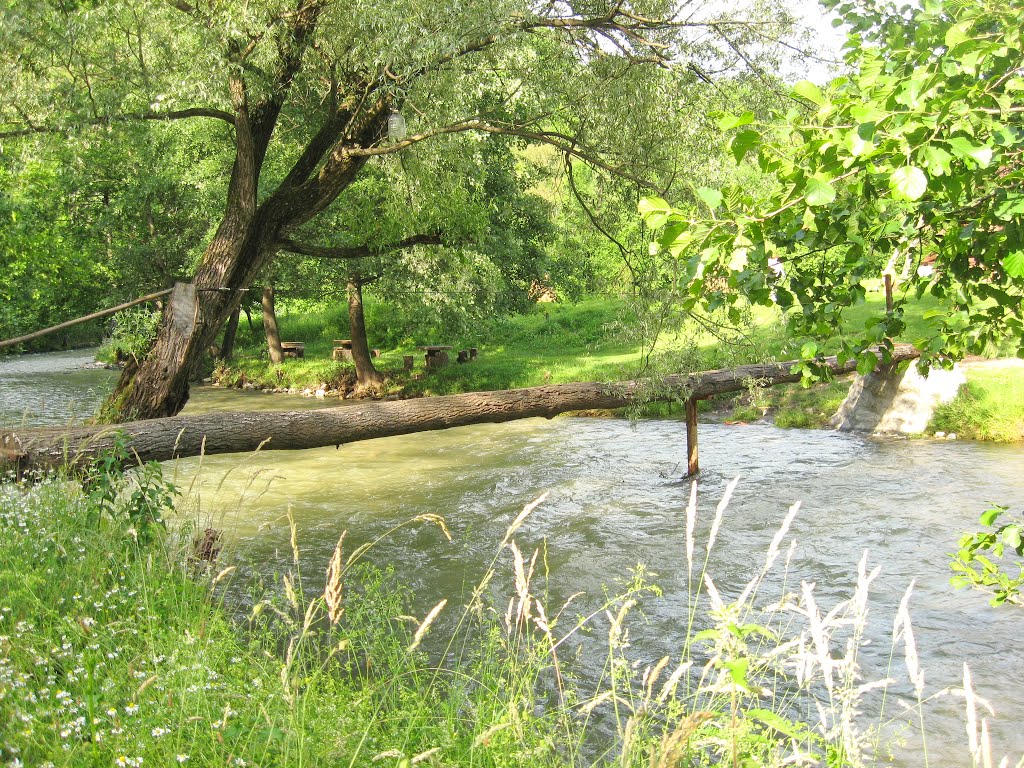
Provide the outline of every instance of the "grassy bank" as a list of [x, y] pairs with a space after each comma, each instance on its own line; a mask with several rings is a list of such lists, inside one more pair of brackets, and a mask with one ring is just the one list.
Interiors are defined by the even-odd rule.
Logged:
[[[635, 337], [636, 318], [623, 300], [593, 298], [574, 305], [558, 304], [537, 305], [530, 313], [483, 322], [472, 328], [450, 333], [428, 328], [419, 339], [394, 326], [394, 321], [378, 313], [370, 327], [370, 343], [382, 346], [382, 355], [375, 363], [389, 376], [385, 394], [420, 396], [513, 388], [574, 381], [624, 379], [646, 374], [723, 367], [768, 359], [785, 359], [800, 356], [793, 340], [786, 337], [778, 313], [760, 309], [753, 313], [746, 346], [728, 347], [695, 326], [677, 335], [664, 335], [653, 350], [642, 350]], [[242, 324], [236, 360], [212, 373], [215, 381], [230, 387], [245, 384], [271, 389], [329, 389], [347, 393], [355, 382], [351, 365], [330, 361], [332, 339], [347, 335], [347, 315], [338, 308], [281, 312], [282, 337], [306, 342], [306, 358], [273, 365], [268, 361], [261, 327]], [[791, 385], [726, 397], [701, 406], [728, 420], [749, 421], [767, 418], [784, 427], [818, 428], [826, 424], [846, 394], [851, 378], [807, 388]], [[1012, 385], [985, 388], [984, 374], [970, 368], [968, 378], [993, 403], [980, 409], [965, 401], [959, 406], [955, 430], [950, 416], [944, 416], [933, 428], [979, 439], [1018, 439], [1024, 432], [1024, 418], [1010, 397], [1024, 386], [1024, 371], [1018, 368], [1005, 373]], [[417, 344], [446, 343], [458, 349], [478, 347], [479, 359], [467, 365], [453, 365], [426, 373]], [[923, 335], [929, 321], [924, 314], [937, 306], [932, 298], [917, 305], [906, 316], [907, 330], [902, 340], [912, 342]], [[870, 293], [867, 302], [850, 309], [845, 316], [844, 328], [861, 327], [870, 312], [882, 305], [881, 294]], [[402, 356], [415, 355], [416, 369], [411, 376], [402, 369]], [[837, 349], [841, 333], [824, 347], [825, 353]], [[651, 413], [668, 412], [656, 406]]]
[[972, 365], [967, 367], [967, 385], [951, 403], [939, 407], [930, 426], [931, 430], [957, 434], [961, 438], [1002, 442], [1024, 442], [1024, 367], [1004, 365], [979, 366]]
[[[757, 596], [764, 580], [788, 580], [779, 558], [790, 516], [737, 603], [725, 603], [702, 572], [703, 551], [713, 548], [719, 517], [708, 541], [694, 541], [693, 508], [688, 511], [687, 563], [693, 584], [675, 658], [651, 659], [631, 645], [628, 625], [634, 613], [658, 595], [639, 570], [586, 610], [546, 604], [546, 558], [520, 550], [515, 536], [534, 508], [529, 505], [511, 524], [475, 589], [450, 597], [420, 619], [410, 617], [400, 578], [357, 563], [366, 551], [347, 553], [341, 541], [330, 564], [307, 562], [293, 537], [294, 560], [275, 590], [256, 593], [242, 617], [237, 599], [224, 603], [224, 587], [234, 575], [230, 552], [211, 562], [215, 540], [185, 529], [167, 534], [159, 522], [174, 495], [153, 466], [125, 479], [109, 463], [93, 473], [88, 492], [57, 478], [31, 487], [0, 485], [0, 764], [8, 766], [301, 766], [305, 765], [462, 766], [632, 766], [828, 764], [837, 768], [870, 764], [889, 747], [883, 738], [905, 714], [867, 709], [855, 638], [864, 637], [871, 577], [862, 572], [849, 602], [819, 609], [808, 595], [762, 607]], [[578, 653], [606, 661], [597, 680], [578, 674]], [[408, 524], [445, 528], [441, 518], [427, 515]], [[234, 583], [231, 595], [252, 593], [256, 584]], [[493, 594], [498, 584], [509, 584], [509, 597]]]
[[[282, 591], [258, 602], [248, 621], [233, 620], [220, 600], [232, 568], [203, 559], [189, 534], [165, 535], [160, 527], [146, 527], [137, 505], [164, 504], [166, 485], [152, 475], [140, 485], [117, 478], [118, 500], [105, 508], [64, 481], [50, 481], [28, 490], [9, 485], [0, 488], [0, 755], [4, 766], [168, 766], [172, 765], [261, 766], [408, 764], [414, 759], [429, 765], [551, 765], [556, 739], [570, 755], [580, 745], [566, 741], [555, 709], [550, 716], [538, 710], [546, 695], [536, 676], [543, 670], [528, 645], [511, 646], [496, 632], [477, 632], [453, 660], [458, 669], [441, 671], [416, 649], [418, 624], [404, 621], [403, 591], [392, 577], [365, 568], [350, 593], [346, 584], [344, 620], [333, 624], [321, 596], [307, 595], [297, 559]], [[513, 717], [515, 728], [488, 729]]]

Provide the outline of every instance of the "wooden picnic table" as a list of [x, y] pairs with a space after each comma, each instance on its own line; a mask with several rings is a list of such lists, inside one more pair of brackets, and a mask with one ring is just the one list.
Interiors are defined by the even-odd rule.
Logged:
[[280, 344], [284, 357], [304, 358], [304, 342], [286, 342], [282, 341]]
[[332, 360], [339, 361], [352, 361], [352, 341], [349, 339], [335, 339], [332, 354]]

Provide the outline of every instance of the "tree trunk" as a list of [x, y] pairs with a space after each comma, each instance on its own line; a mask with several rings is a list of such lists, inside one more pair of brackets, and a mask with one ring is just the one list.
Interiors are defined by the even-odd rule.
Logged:
[[264, 288], [262, 295], [262, 311], [264, 328], [269, 352], [270, 361], [275, 364], [283, 363], [284, 355], [275, 311], [274, 288], [270, 286]]
[[[666, 377], [652, 390], [649, 382], [579, 383], [398, 401], [376, 402], [313, 411], [217, 413], [147, 420], [112, 427], [52, 428], [0, 434], [0, 461], [15, 462], [22, 470], [88, 463], [121, 439], [126, 442], [128, 462], [163, 461], [178, 457], [263, 450], [304, 449], [480, 423], [497, 423], [532, 417], [551, 417], [567, 411], [622, 408], [638, 400], [649, 400], [653, 391], [660, 400], [679, 397], [701, 399], [717, 394], [747, 390], [751, 379], [765, 386], [800, 380], [802, 374], [790, 372], [796, 360], [778, 363], [747, 365], [732, 369]], [[891, 357], [893, 363], [918, 357], [920, 353], [909, 345], [897, 345]], [[824, 361], [835, 374], [855, 371], [856, 359], [839, 365], [834, 357]]]
[[208, 249], [192, 283], [176, 285], [153, 346], [135, 374], [126, 369], [101, 412], [101, 419], [128, 420], [171, 416], [179, 412], [188, 400], [190, 381], [195, 378], [204, 354], [215, 342], [221, 328], [240, 303], [244, 292], [259, 271], [276, 253], [277, 223], [252, 214], [241, 207], [228, 211]]
[[350, 336], [352, 343], [352, 356], [356, 372], [356, 386], [357, 390], [370, 389], [380, 386], [383, 382], [383, 378], [373, 365], [366, 332], [362, 293], [362, 284], [359, 274], [348, 277], [347, 292], [350, 326]]
[[226, 362], [231, 360], [233, 354], [239, 322], [240, 311], [240, 307], [236, 307], [230, 316], [226, 326], [222, 343], [219, 352], [219, 359]]
[[[254, 178], [249, 178], [245, 189], [235, 191], [238, 160], [233, 175], [227, 211], [197, 270], [193, 283], [180, 295], [175, 312], [166, 313], [153, 347], [135, 374], [124, 370], [114, 391], [101, 409], [100, 420], [125, 421], [173, 416], [185, 406], [189, 395], [189, 382], [196, 377], [203, 355], [215, 341], [224, 324], [240, 303], [246, 289], [277, 253], [282, 233], [314, 217], [355, 180], [366, 161], [366, 156], [351, 159], [307, 195], [303, 190], [280, 188], [256, 208]], [[360, 141], [370, 143], [379, 137], [387, 118], [383, 114], [366, 128]]]

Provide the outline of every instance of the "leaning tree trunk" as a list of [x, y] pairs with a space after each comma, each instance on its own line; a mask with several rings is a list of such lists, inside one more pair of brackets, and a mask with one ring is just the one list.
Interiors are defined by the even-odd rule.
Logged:
[[205, 351], [214, 344], [223, 325], [239, 305], [244, 291], [277, 253], [284, 235], [324, 211], [357, 177], [367, 160], [368, 155], [349, 156], [345, 147], [368, 147], [378, 142], [386, 130], [388, 99], [376, 99], [353, 124], [336, 116], [326, 118], [279, 186], [258, 203], [257, 194], [261, 169], [286, 90], [301, 66], [301, 55], [322, 4], [308, 3], [292, 17], [297, 45], [283, 51], [283, 65], [279, 72], [281, 88], [251, 109], [240, 73], [234, 73], [229, 82], [235, 117], [236, 151], [224, 216], [203, 257], [192, 284], [177, 286], [153, 346], [136, 373], [125, 371], [101, 411], [102, 419], [124, 421], [172, 416], [181, 411], [189, 397], [189, 382], [196, 377]]
[[276, 314], [274, 288], [270, 286], [264, 288], [262, 295], [262, 312], [264, 329], [268, 347], [270, 361], [275, 364], [283, 363], [284, 356]]
[[102, 417], [120, 421], [171, 416], [181, 411], [188, 399], [190, 381], [196, 377], [204, 354], [214, 343], [223, 325], [241, 301], [243, 294], [261, 268], [274, 256], [281, 223], [255, 207], [254, 177], [239, 170], [242, 161], [237, 159], [230, 187], [227, 211], [198, 268], [193, 282], [176, 284], [155, 341], [136, 373], [125, 370], [103, 409]]
[[383, 378], [373, 365], [367, 338], [362, 293], [362, 283], [359, 274], [350, 276], [347, 285], [347, 291], [350, 326], [350, 335], [352, 343], [352, 355], [356, 373], [356, 389], [371, 389], [383, 384]]

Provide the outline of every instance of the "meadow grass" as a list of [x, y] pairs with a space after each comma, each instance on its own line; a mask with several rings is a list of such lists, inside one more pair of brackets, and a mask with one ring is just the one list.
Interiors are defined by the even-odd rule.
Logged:
[[[516, 536], [545, 497], [528, 504], [511, 522], [473, 590], [441, 599], [423, 618], [409, 617], [401, 576], [368, 564], [373, 544], [347, 552], [343, 534], [328, 563], [308, 563], [292, 528], [292, 561], [275, 588], [251, 602], [225, 601], [225, 586], [236, 575], [228, 554], [215, 560], [188, 527], [166, 532], [152, 503], [165, 506], [173, 493], [156, 470], [123, 475], [109, 462], [91, 475], [89, 491], [57, 477], [28, 486], [8, 482], [0, 487], [0, 762], [7, 766], [304, 766], [608, 766], [669, 768], [720, 765], [873, 765], [883, 760], [894, 723], [910, 729], [929, 698], [914, 647], [906, 594], [893, 629], [893, 663], [884, 679], [865, 679], [859, 659], [875, 570], [862, 560], [848, 599], [828, 607], [815, 602], [813, 583], [790, 583], [788, 529], [800, 507], [792, 507], [749, 582], [735, 594], [721, 593], [707, 568], [735, 480], [719, 504], [706, 539], [697, 540], [695, 484], [685, 516], [685, 567], [690, 588], [675, 655], [652, 660], [632, 644], [629, 625], [634, 613], [659, 594], [641, 569], [581, 612], [576, 595], [560, 606], [548, 604], [546, 558], [541, 550], [521, 550]], [[910, 721], [864, 694], [898, 683], [914, 692]], [[985, 722], [974, 717], [970, 759], [982, 765]], [[580, 674], [574, 659], [580, 652], [605, 661], [596, 679]], [[448, 536], [444, 519], [428, 513], [401, 524], [437, 526]], [[235, 583], [231, 595], [254, 586]]]
[[1024, 442], [1024, 367], [994, 366], [988, 367], [972, 366], [967, 369], [967, 385], [953, 401], [938, 407], [929, 428], [930, 432], [941, 431], [955, 433], [962, 438], [1003, 442]]

